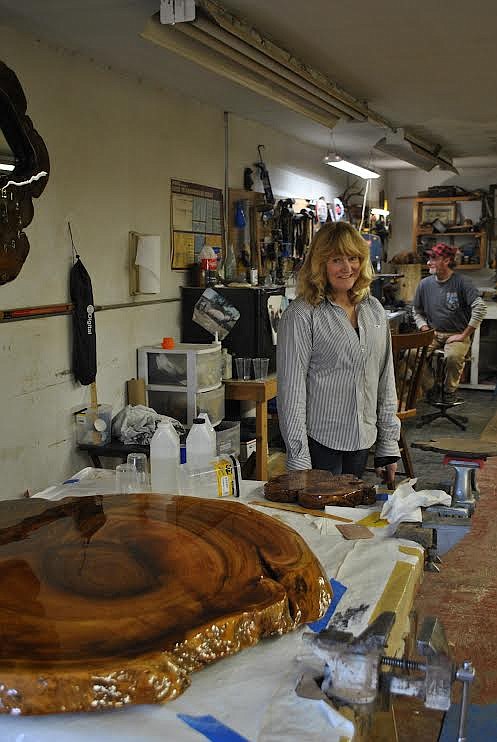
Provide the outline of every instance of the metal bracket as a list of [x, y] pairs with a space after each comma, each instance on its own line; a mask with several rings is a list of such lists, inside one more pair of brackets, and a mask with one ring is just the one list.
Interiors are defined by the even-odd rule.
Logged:
[[160, 12], [159, 16], [161, 24], [173, 24], [180, 22], [186, 22], [195, 20], [195, 0], [160, 0]]

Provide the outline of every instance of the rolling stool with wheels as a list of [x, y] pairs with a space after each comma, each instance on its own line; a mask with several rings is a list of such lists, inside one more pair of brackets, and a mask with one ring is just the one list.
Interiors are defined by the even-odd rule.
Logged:
[[464, 403], [464, 400], [448, 401], [444, 398], [446, 392], [445, 387], [447, 371], [446, 364], [446, 359], [443, 350], [434, 350], [432, 356], [434, 363], [434, 369], [435, 381], [433, 389], [433, 398], [428, 401], [430, 405], [437, 408], [437, 412], [428, 413], [421, 416], [419, 421], [416, 427], [419, 428], [440, 418], [447, 419], [465, 431], [468, 422], [468, 418], [462, 415], [450, 414], [446, 411], [452, 408], [457, 407]]

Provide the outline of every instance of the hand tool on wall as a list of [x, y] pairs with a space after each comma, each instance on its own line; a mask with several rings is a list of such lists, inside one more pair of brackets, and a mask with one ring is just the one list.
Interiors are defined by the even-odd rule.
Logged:
[[273, 206], [275, 201], [271, 185], [268, 171], [264, 162], [262, 158], [261, 149], [265, 149], [264, 145], [258, 145], [259, 161], [253, 164], [258, 170], [263, 185], [265, 196], [265, 200], [268, 205]]
[[253, 186], [253, 182], [254, 182], [252, 177], [253, 171], [250, 167], [246, 167], [244, 170], [243, 183], [244, 181], [244, 189], [248, 191], [251, 191]]
[[251, 269], [257, 271], [257, 276], [259, 279], [262, 275], [262, 258], [260, 238], [257, 221], [259, 214], [258, 208], [254, 206], [249, 207], [250, 221], [250, 240], [251, 262]]
[[239, 200], [235, 202], [234, 225], [237, 231], [237, 256], [244, 268], [250, 267], [250, 229], [248, 207], [248, 201], [244, 200]]

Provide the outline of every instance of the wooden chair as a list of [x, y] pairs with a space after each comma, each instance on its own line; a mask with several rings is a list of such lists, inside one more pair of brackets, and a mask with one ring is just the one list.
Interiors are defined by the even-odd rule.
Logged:
[[[416, 416], [417, 412], [416, 407], [417, 400], [420, 394], [420, 384], [427, 356], [428, 348], [433, 339], [434, 331], [430, 331], [399, 334], [392, 335], [392, 345], [398, 402], [397, 414], [401, 422], [405, 419]], [[406, 476], [415, 477], [411, 458], [401, 426], [399, 446]]]

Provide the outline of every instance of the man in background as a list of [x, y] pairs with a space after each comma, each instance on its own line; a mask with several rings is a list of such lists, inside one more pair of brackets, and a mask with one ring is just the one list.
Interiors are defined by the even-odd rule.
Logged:
[[[457, 391], [465, 361], [470, 346], [472, 334], [481, 323], [486, 313], [486, 306], [470, 279], [463, 275], [454, 271], [457, 248], [444, 243], [438, 243], [428, 253], [428, 263], [430, 275], [422, 280], [418, 286], [414, 300], [414, 318], [418, 329], [425, 331], [431, 329], [435, 330], [434, 339], [430, 347], [434, 350], [443, 349], [446, 361], [446, 376], [443, 400], [448, 403], [457, 402]], [[427, 396], [429, 400], [436, 401], [437, 389], [430, 389]]]

